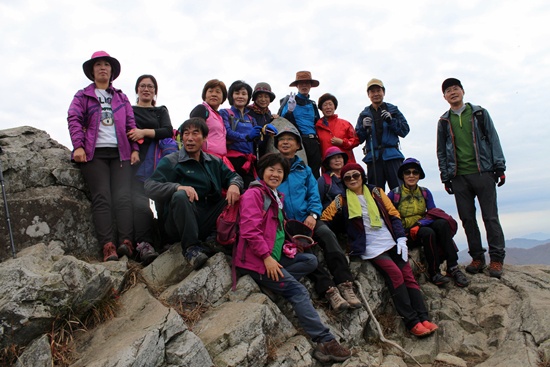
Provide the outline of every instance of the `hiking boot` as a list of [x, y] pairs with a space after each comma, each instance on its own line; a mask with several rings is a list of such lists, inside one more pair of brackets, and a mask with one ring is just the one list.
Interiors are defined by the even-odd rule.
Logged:
[[485, 260], [484, 259], [478, 260], [474, 259], [465, 269], [468, 273], [473, 274], [482, 273], [486, 266]]
[[415, 336], [420, 337], [425, 336], [431, 334], [431, 333], [430, 329], [426, 328], [422, 323], [418, 322], [413, 328], [409, 330], [410, 333]]
[[345, 281], [347, 282], [342, 283], [337, 286], [339, 291], [341, 295], [345, 300], [349, 304], [350, 308], [354, 309], [361, 308], [362, 304], [360, 300], [359, 300], [354, 292], [353, 287], [353, 285], [351, 281]]
[[131, 241], [127, 239], [125, 239], [122, 244], [121, 243], [117, 249], [117, 253], [119, 257], [120, 258], [126, 255], [129, 260], [131, 258], [133, 254], [134, 248]]
[[467, 278], [463, 272], [457, 266], [453, 268], [452, 268], [447, 272], [447, 276], [449, 276], [453, 278], [456, 286], [461, 287], [466, 287], [470, 284]]
[[195, 271], [199, 269], [205, 264], [208, 259], [208, 257], [204, 252], [202, 248], [198, 246], [192, 246], [188, 248], [187, 249], [185, 253], [185, 257], [188, 262], [192, 267]]
[[109, 242], [103, 246], [103, 253], [104, 257], [103, 260], [104, 262], [111, 261], [118, 261], [118, 258], [116, 249], [113, 243]]
[[156, 259], [159, 255], [154, 249], [150, 243], [146, 242], [139, 242], [136, 248], [138, 252], [140, 260], [141, 260], [142, 264], [146, 266]]
[[313, 357], [321, 362], [331, 362], [329, 361], [338, 362], [343, 362], [351, 357], [351, 351], [343, 346], [335, 339], [327, 342], [322, 343], [318, 343], [313, 353]]
[[431, 280], [432, 283], [439, 287], [444, 285], [450, 282], [451, 280], [449, 277], [445, 276], [440, 273], [438, 273], [434, 275]]
[[503, 271], [503, 263], [501, 262], [495, 261], [491, 261], [489, 267], [489, 276], [492, 277], [500, 279], [502, 275]]
[[435, 324], [427, 320], [426, 320], [422, 322], [422, 325], [432, 333], [436, 331], [438, 328], [439, 327]]
[[350, 306], [348, 302], [344, 299], [342, 297], [337, 287], [330, 287], [326, 292], [325, 296], [329, 301], [332, 308], [337, 312], [341, 312], [349, 308]]

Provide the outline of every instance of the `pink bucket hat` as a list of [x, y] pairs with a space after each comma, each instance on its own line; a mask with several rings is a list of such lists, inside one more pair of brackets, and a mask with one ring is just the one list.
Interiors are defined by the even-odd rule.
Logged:
[[119, 61], [113, 57], [110, 56], [107, 52], [103, 51], [95, 51], [89, 61], [83, 62], [83, 70], [85, 75], [92, 81], [94, 81], [93, 72], [93, 66], [95, 62], [99, 59], [106, 59], [110, 63], [112, 71], [111, 77], [111, 81], [113, 81], [120, 75], [121, 67]]

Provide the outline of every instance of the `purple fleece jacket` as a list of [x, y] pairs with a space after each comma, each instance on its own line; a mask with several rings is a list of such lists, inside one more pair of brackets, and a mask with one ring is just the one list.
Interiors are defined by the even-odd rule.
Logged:
[[[95, 93], [95, 84], [93, 83], [85, 88], [77, 92], [74, 97], [69, 108], [67, 120], [73, 148], [72, 159], [74, 154], [74, 150], [81, 147], [85, 150], [87, 161], [91, 161], [93, 159], [101, 117], [101, 105]], [[135, 142], [130, 142], [126, 135], [127, 131], [135, 128], [136, 126], [132, 107], [126, 95], [120, 90], [115, 88], [110, 85], [107, 91], [113, 95], [111, 106], [112, 104], [113, 117], [115, 124], [118, 148], [121, 161], [125, 161], [130, 160], [132, 151], [139, 151], [139, 145]]]

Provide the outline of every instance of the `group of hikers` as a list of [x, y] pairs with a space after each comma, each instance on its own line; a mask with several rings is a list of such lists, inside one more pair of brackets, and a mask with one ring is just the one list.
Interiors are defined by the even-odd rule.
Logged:
[[[409, 332], [418, 337], [430, 335], [439, 327], [431, 321], [421, 292], [408, 261], [408, 248], [423, 247], [429, 280], [439, 287], [453, 281], [457, 287], [466, 287], [470, 282], [458, 265], [457, 249], [453, 237], [457, 230], [457, 222], [435, 205], [432, 193], [417, 183], [426, 176], [419, 161], [402, 155], [398, 141], [409, 133], [409, 124], [396, 106], [384, 101], [385, 87], [380, 79], [371, 79], [366, 86], [371, 104], [360, 113], [355, 127], [335, 113], [339, 103], [334, 95], [325, 92], [316, 103], [310, 99], [309, 90], [320, 85], [308, 71], [299, 71], [290, 86], [298, 89], [282, 99], [277, 114], [268, 109], [276, 97], [268, 83], [258, 82], [254, 89], [241, 79], [227, 87], [216, 78], [207, 82], [202, 91], [202, 103], [195, 107], [175, 135], [167, 108], [155, 106], [159, 87], [153, 75], [141, 75], [136, 82], [137, 101], [133, 107], [125, 94], [111, 84], [120, 75], [120, 62], [103, 51], [97, 51], [83, 65], [84, 73], [93, 83], [76, 93], [67, 116], [73, 148], [72, 159], [78, 164], [91, 193], [93, 221], [104, 262], [135, 255], [144, 265], [153, 261], [166, 243], [180, 242], [184, 256], [193, 269], [200, 269], [215, 252], [228, 252], [239, 275], [248, 275], [262, 287], [280, 295], [291, 303], [301, 326], [317, 345], [313, 356], [321, 361], [344, 361], [352, 355], [323, 324], [301, 279], [308, 275], [318, 295], [326, 298], [336, 312], [363, 307], [355, 293], [349, 261], [370, 261], [384, 277], [396, 309]], [[486, 109], [463, 101], [464, 90], [458, 78], [445, 79], [441, 91], [450, 108], [439, 120], [437, 130], [437, 152], [442, 181], [447, 192], [455, 195], [458, 212], [467, 236], [472, 261], [465, 269], [470, 274], [482, 273], [487, 265], [475, 213], [475, 197], [479, 202], [487, 233], [490, 260], [489, 275], [500, 279], [505, 254], [504, 237], [499, 221], [496, 200], [496, 187], [505, 183], [505, 161], [493, 123]], [[216, 242], [216, 220], [228, 206], [239, 206], [239, 236], [232, 250]], [[297, 222], [316, 245], [323, 261], [299, 241], [294, 241], [286, 227]], [[154, 243], [154, 222], [149, 199], [154, 200], [164, 243]], [[353, 149], [363, 143], [367, 171], [355, 160]], [[227, 98], [231, 108], [219, 109]], [[347, 246], [340, 245], [339, 238], [346, 238]]]

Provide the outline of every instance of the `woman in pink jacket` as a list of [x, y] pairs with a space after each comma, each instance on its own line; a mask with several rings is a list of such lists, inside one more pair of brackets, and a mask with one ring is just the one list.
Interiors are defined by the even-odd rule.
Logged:
[[[93, 219], [97, 238], [103, 250], [103, 261], [118, 260], [119, 256], [132, 256], [134, 248], [132, 243], [133, 229], [131, 194], [132, 165], [139, 162], [139, 145], [129, 140], [126, 133], [136, 128], [132, 107], [126, 95], [120, 90], [113, 87], [111, 82], [119, 76], [121, 68], [119, 62], [104, 51], [97, 51], [83, 65], [83, 72], [93, 83], [76, 93], [68, 111], [68, 125], [73, 146], [72, 159], [79, 167], [91, 193]], [[113, 212], [116, 220], [117, 234], [114, 228]]]
[[[301, 326], [317, 345], [314, 352], [314, 357], [323, 362], [341, 362], [351, 357], [351, 352], [339, 344], [321, 320], [311, 301], [308, 290], [299, 282], [301, 278], [316, 269], [318, 261], [314, 254], [306, 253], [293, 253], [288, 251], [289, 245], [285, 240], [283, 206], [283, 195], [277, 192], [277, 187], [289, 176], [290, 168], [288, 160], [278, 153], [273, 153], [262, 156], [258, 165], [259, 181], [252, 182], [241, 198], [240, 205], [239, 239], [233, 260], [241, 275], [249, 275], [257, 283], [282, 296], [291, 303]], [[270, 205], [265, 209], [265, 203]]]

